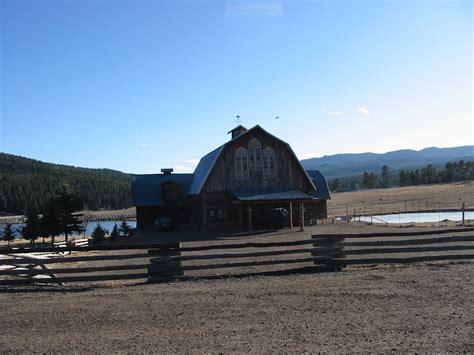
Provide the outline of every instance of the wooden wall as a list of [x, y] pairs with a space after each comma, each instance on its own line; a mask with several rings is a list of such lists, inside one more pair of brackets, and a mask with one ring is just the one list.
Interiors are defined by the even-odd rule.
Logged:
[[[204, 187], [204, 192], [232, 190], [240, 190], [274, 188], [287, 188], [296, 189], [307, 192], [313, 189], [305, 173], [286, 145], [276, 140], [272, 137], [257, 130], [256, 130], [245, 135], [226, 146], [224, 151], [215, 166], [211, 174]], [[240, 147], [248, 148], [249, 141], [254, 138], [260, 139], [262, 151], [268, 146], [274, 149], [275, 153], [276, 175], [276, 179], [263, 179], [263, 168], [259, 170], [249, 170], [249, 180], [237, 180], [235, 172], [235, 160], [234, 151]]]

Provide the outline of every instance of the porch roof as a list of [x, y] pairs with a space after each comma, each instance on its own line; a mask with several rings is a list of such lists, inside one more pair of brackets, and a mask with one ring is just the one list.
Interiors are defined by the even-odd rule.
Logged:
[[317, 200], [317, 198], [307, 193], [298, 190], [276, 189], [259, 189], [257, 190], [247, 190], [243, 191], [235, 190], [230, 190], [228, 191], [232, 196], [241, 201], [279, 201], [306, 200]]

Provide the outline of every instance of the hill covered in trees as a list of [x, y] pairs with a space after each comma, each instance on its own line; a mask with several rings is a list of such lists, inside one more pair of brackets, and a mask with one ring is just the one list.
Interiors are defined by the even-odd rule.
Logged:
[[131, 207], [131, 194], [130, 175], [109, 169], [92, 169], [47, 163], [10, 154], [0, 153], [0, 211], [12, 213], [23, 213], [28, 209], [43, 210], [49, 200], [53, 198], [65, 187], [71, 190], [83, 203], [85, 208], [96, 210], [103, 208], [108, 209], [119, 209]]

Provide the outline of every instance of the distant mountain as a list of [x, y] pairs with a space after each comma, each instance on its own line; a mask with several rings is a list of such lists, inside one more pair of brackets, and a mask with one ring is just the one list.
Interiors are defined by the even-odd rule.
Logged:
[[131, 196], [130, 175], [118, 171], [107, 169], [89, 169], [57, 164], [47, 163], [36, 160], [4, 153], [0, 153], [0, 212], [15, 213], [23, 213], [27, 207], [41, 211], [49, 200], [65, 186], [71, 189], [84, 203], [85, 207], [95, 210], [103, 208], [108, 209], [119, 209], [131, 206]]
[[431, 164], [438, 166], [450, 161], [457, 161], [461, 160], [470, 161], [474, 161], [474, 146], [460, 146], [462, 147], [444, 148], [440, 148], [432, 147], [423, 149], [419, 151], [406, 149], [402, 150], [393, 151], [381, 154], [373, 153], [347, 154], [339, 154], [315, 158], [305, 159], [300, 162], [306, 170], [320, 170], [324, 175], [328, 179], [359, 175], [366, 171], [371, 172], [380, 172], [383, 165], [388, 165], [392, 170], [409, 169], [415, 169]]

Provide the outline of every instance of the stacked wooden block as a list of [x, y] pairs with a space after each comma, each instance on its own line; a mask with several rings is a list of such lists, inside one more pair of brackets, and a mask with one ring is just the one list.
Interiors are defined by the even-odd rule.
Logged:
[[147, 255], [153, 256], [150, 260], [150, 264], [148, 267], [148, 281], [157, 283], [170, 281], [175, 278], [183, 275], [180, 258], [181, 254], [180, 249], [180, 243], [173, 244], [169, 244], [158, 249], [149, 250]]
[[323, 236], [317, 235], [313, 235], [312, 237], [314, 249], [311, 254], [316, 258], [314, 262], [317, 265], [322, 265], [327, 267], [328, 269], [340, 271], [346, 266], [341, 259], [345, 259], [344, 247], [343, 243], [345, 238], [341, 236], [333, 236], [329, 235]]

